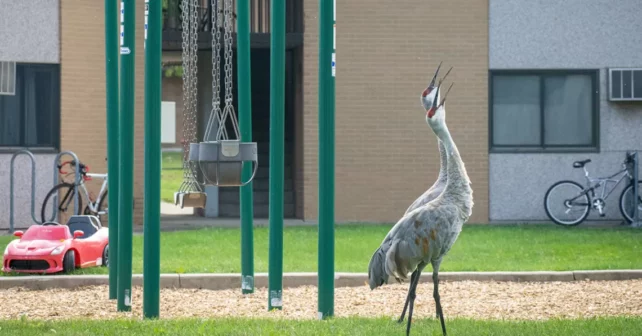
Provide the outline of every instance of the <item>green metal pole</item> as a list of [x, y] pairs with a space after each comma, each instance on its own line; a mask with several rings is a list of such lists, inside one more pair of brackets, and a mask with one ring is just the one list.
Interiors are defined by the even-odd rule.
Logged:
[[[252, 142], [251, 69], [250, 52], [250, 14], [249, 1], [237, 1], [237, 55], [238, 89], [239, 123], [242, 142]], [[240, 188], [241, 226], [242, 294], [254, 293], [254, 263], [253, 240], [253, 183], [251, 182]], [[243, 182], [249, 180], [252, 174], [252, 165], [244, 163], [242, 173]]]
[[135, 71], [135, 0], [121, 0], [121, 32], [120, 55], [121, 59], [120, 78], [120, 131], [121, 135], [120, 152], [120, 184], [119, 188], [120, 194], [120, 204], [118, 216], [119, 227], [117, 303], [118, 311], [131, 311], [132, 256], [133, 216], [133, 187], [134, 135]]
[[117, 257], [113, 258], [109, 256], [117, 256], [118, 247], [118, 182], [119, 172], [118, 168], [119, 156], [119, 114], [118, 105], [119, 101], [118, 78], [118, 0], [104, 0], [105, 14], [105, 28], [106, 92], [107, 147], [108, 169], [108, 212], [114, 215], [108, 217], [109, 242], [108, 268], [109, 266], [109, 300], [117, 299]]
[[268, 302], [268, 310], [277, 309], [282, 309], [283, 245], [283, 204], [284, 182], [284, 124], [285, 58], [285, 0], [272, 0], [271, 4], [270, 81], [270, 125], [269, 160], [269, 262], [268, 285], [269, 289]]
[[161, 60], [162, 0], [145, 0], [145, 9], [145, 143], [144, 218], [144, 229], [143, 308], [143, 318], [159, 318], [160, 276], [160, 208], [161, 151]]
[[335, 64], [334, 35], [334, 24], [336, 20], [334, 13], [334, 0], [320, 0], [319, 29], [320, 33], [319, 44], [319, 89], [318, 93], [319, 109], [319, 214], [318, 259], [318, 315], [320, 319], [333, 316], [334, 312], [334, 174], [335, 92]]

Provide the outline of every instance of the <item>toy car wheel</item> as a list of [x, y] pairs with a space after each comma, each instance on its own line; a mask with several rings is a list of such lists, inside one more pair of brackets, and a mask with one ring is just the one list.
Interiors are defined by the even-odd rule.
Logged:
[[69, 273], [74, 271], [75, 269], [75, 252], [76, 251], [71, 250], [67, 251], [63, 259], [63, 272], [65, 273]]
[[102, 255], [102, 266], [107, 267], [109, 266], [109, 245], [107, 244], [104, 249]]

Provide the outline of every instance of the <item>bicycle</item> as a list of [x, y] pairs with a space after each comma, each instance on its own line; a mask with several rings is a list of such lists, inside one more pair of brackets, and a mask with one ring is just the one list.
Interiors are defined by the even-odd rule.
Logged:
[[[625, 177], [629, 179], [630, 183], [625, 187], [620, 196], [619, 203], [620, 212], [628, 223], [632, 223], [634, 214], [632, 210], [633, 188], [633, 176], [628, 167], [634, 162], [631, 154], [627, 154], [620, 170], [614, 174], [607, 177], [592, 178], [585, 166], [592, 161], [588, 159], [573, 162], [573, 167], [577, 169], [582, 168], [586, 179], [586, 186], [583, 186], [576, 182], [571, 180], [564, 180], [554, 183], [547, 191], [544, 198], [544, 206], [548, 217], [556, 224], [566, 226], [575, 226], [583, 222], [588, 216], [592, 209], [599, 211], [600, 218], [605, 216], [604, 209], [606, 205], [606, 200]], [[554, 215], [551, 205], [561, 205], [563, 214], [569, 214], [574, 209], [580, 215], [576, 218], [564, 219], [560, 215]], [[637, 205], [639, 211], [642, 210], [642, 196], [638, 196]], [[638, 180], [638, 190], [642, 191], [642, 180]], [[596, 198], [596, 190], [601, 187], [601, 194]], [[607, 187], [608, 183], [616, 183], [610, 188], [607, 193]], [[565, 188], [569, 189], [567, 193], [563, 191]], [[556, 200], [555, 197], [561, 197]]]
[[[77, 165], [80, 170], [80, 180], [73, 183], [68, 182], [64, 180], [49, 191], [44, 199], [41, 214], [42, 223], [46, 222], [45, 215], [49, 199], [53, 203], [56, 195], [64, 195], [60, 200], [58, 207], [59, 213], [66, 213], [70, 206], [74, 205], [74, 197], [79, 188], [80, 192], [78, 199], [78, 208], [73, 211], [72, 215], [78, 215], [78, 209], [82, 209], [83, 199], [87, 204], [82, 214], [97, 216], [102, 222], [108, 213], [108, 207], [103, 208], [108, 192], [107, 188], [108, 182], [108, 174], [89, 173], [89, 167], [81, 162]], [[85, 181], [90, 181], [94, 178], [103, 180], [98, 196], [94, 199], [93, 194], [88, 191], [85, 185]], [[75, 159], [70, 161], [66, 161], [61, 164], [57, 165], [60, 174], [66, 176], [71, 175], [75, 176], [75, 172], [66, 172], [61, 169], [65, 166], [76, 167]]]

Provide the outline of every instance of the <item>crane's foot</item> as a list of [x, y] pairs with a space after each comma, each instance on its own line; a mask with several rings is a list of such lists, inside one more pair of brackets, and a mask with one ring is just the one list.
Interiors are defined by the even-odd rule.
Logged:
[[443, 336], [447, 336], [446, 328], [444, 319], [443, 312], [440, 301], [439, 294], [437, 294], [435, 298], [436, 299], [437, 307], [437, 312], [438, 318], [440, 322], [442, 330], [442, 334]]
[[410, 312], [408, 318], [406, 330], [406, 336], [408, 336], [410, 335], [410, 331], [412, 322], [412, 303], [411, 305]]

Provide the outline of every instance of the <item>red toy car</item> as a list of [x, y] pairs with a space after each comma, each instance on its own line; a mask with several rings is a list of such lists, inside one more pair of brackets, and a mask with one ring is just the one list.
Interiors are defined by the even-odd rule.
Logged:
[[41, 225], [34, 225], [28, 228], [25, 232], [17, 231], [13, 234], [20, 239], [11, 240], [4, 251], [2, 271], [7, 272], [34, 273], [43, 273], [70, 272], [77, 268], [83, 268], [97, 266], [108, 266], [109, 259], [108, 229], [102, 227], [99, 219], [92, 215], [77, 215], [71, 216], [66, 226], [53, 222], [46, 222]]

